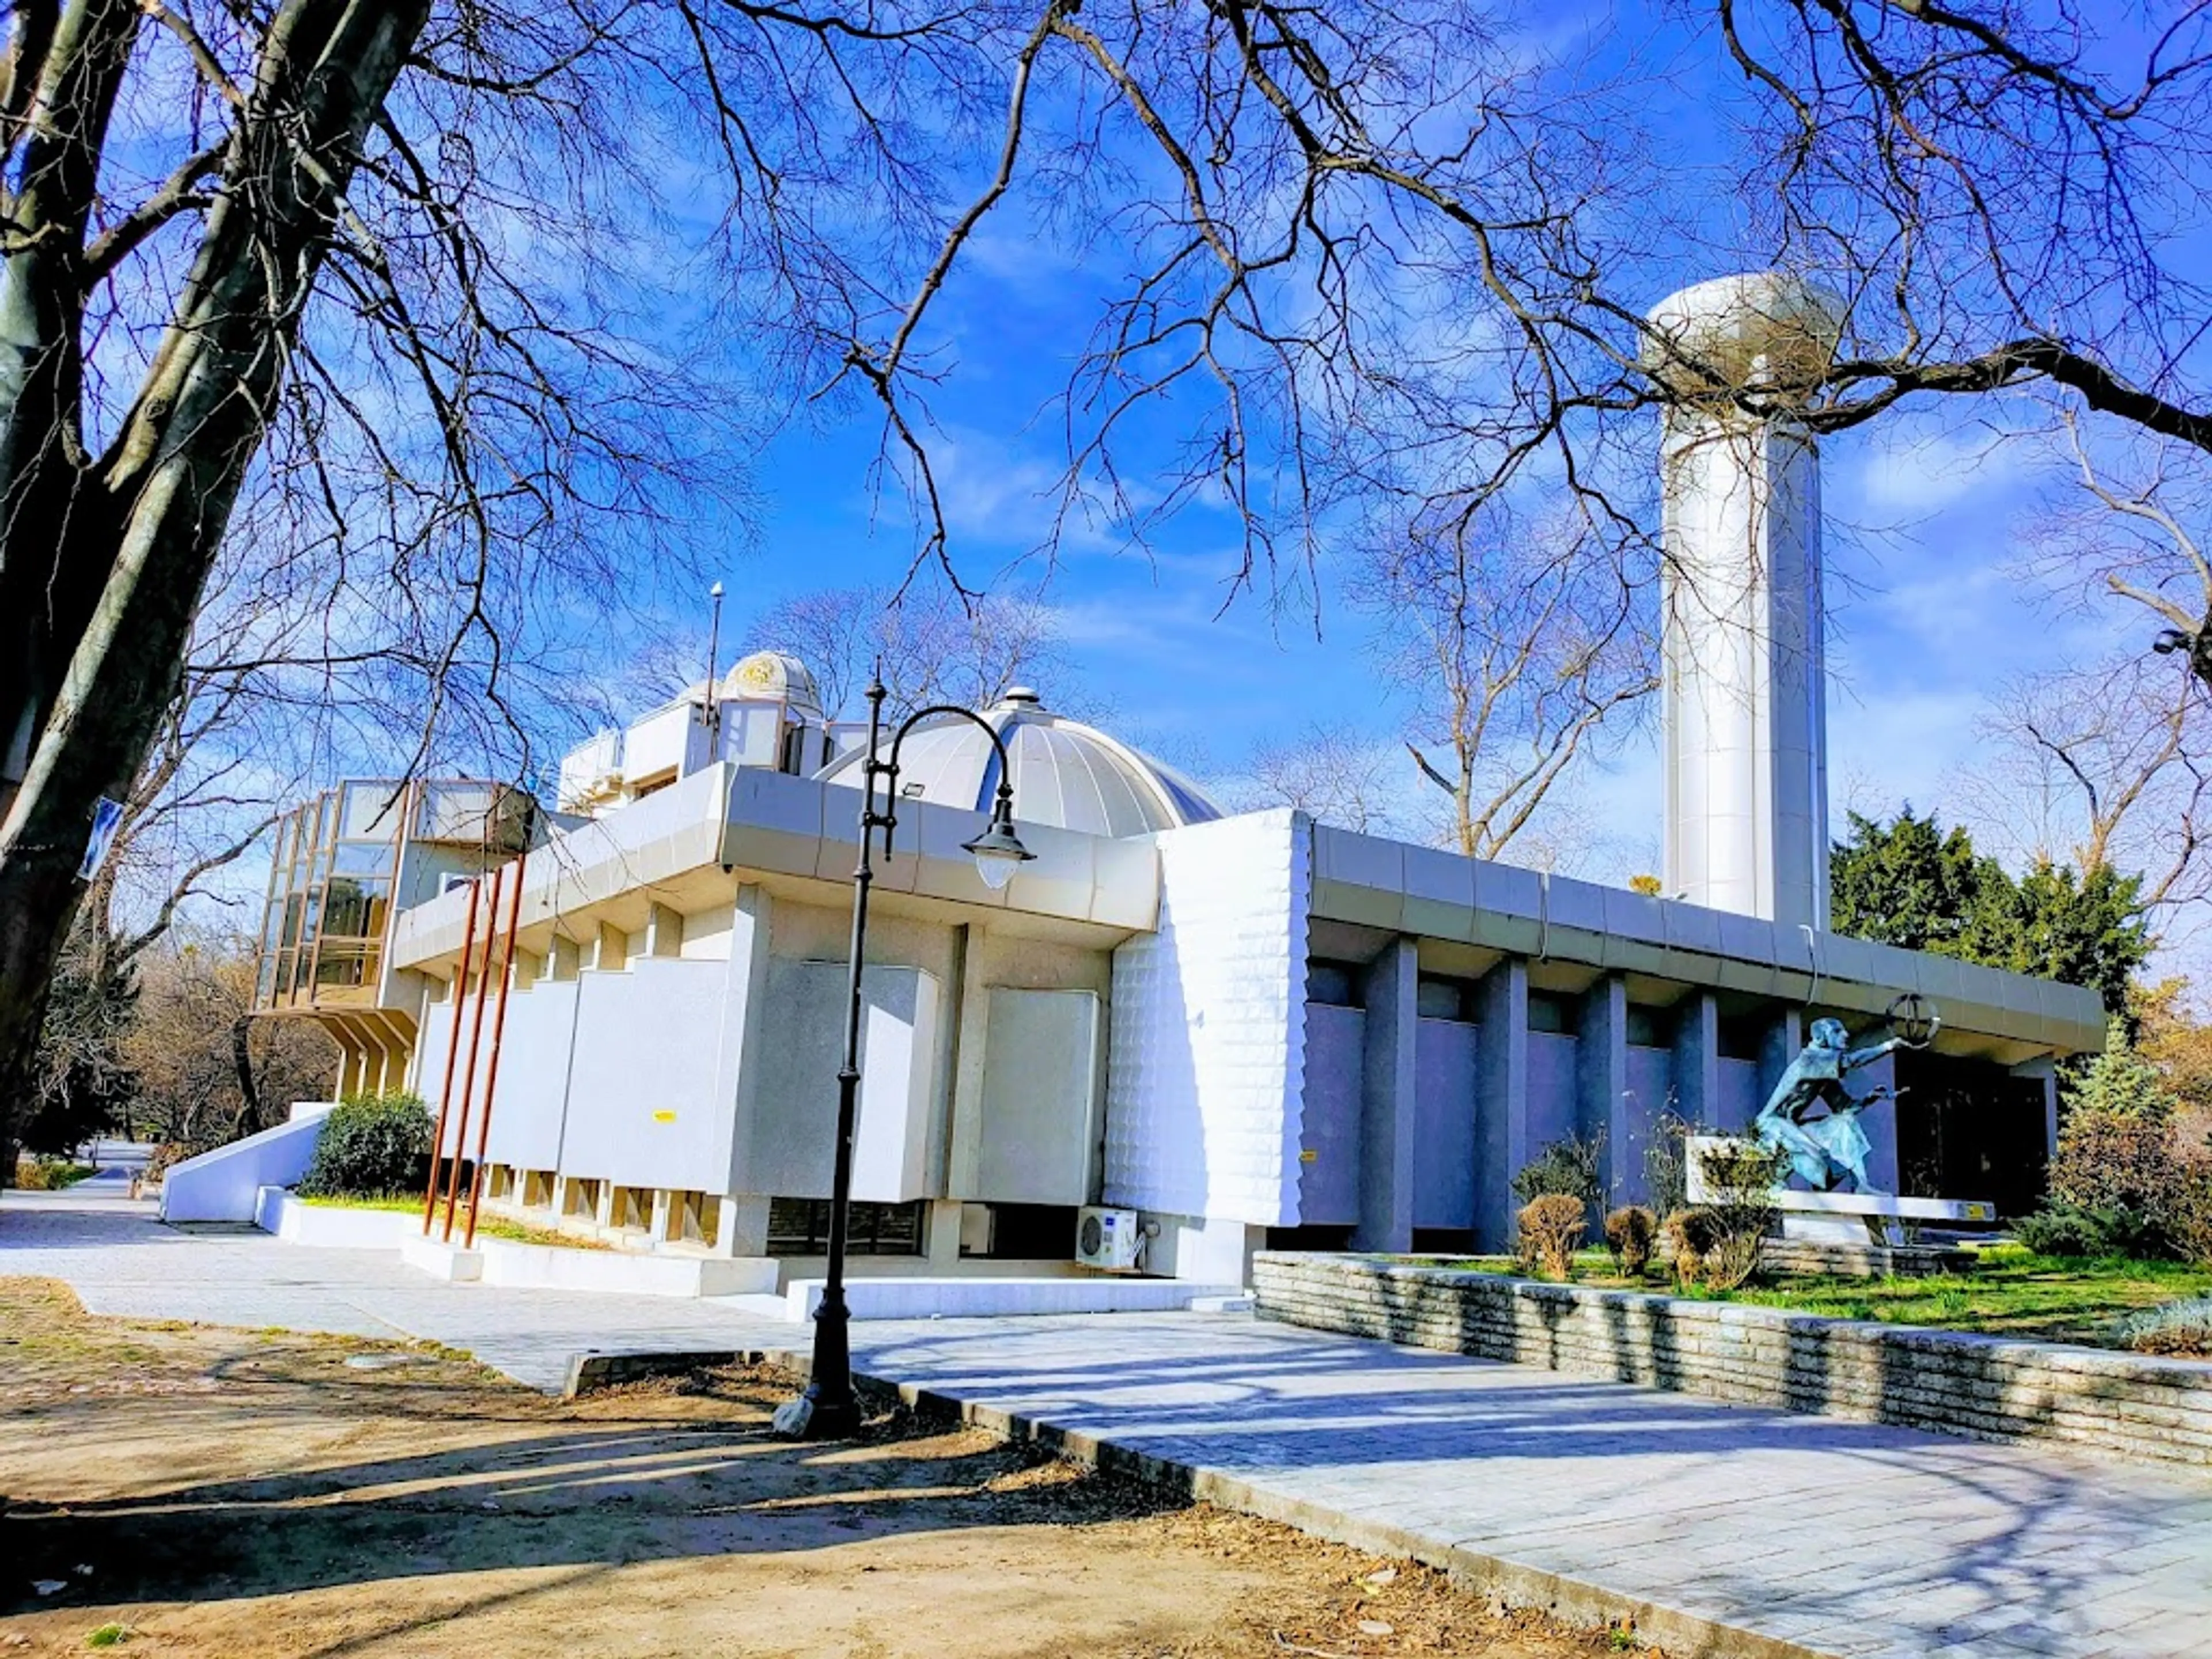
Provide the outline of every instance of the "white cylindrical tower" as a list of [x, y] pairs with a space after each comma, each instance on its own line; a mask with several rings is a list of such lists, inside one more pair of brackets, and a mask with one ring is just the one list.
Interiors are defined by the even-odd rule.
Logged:
[[1829, 917], [1820, 497], [1815, 441], [1791, 412], [1832, 356], [1841, 324], [1840, 306], [1825, 292], [1784, 273], [1760, 273], [1705, 282], [1671, 296], [1649, 313], [1656, 336], [1644, 350], [1646, 368], [1674, 393], [1662, 451], [1665, 828], [1665, 890], [1717, 909], [1825, 929]]

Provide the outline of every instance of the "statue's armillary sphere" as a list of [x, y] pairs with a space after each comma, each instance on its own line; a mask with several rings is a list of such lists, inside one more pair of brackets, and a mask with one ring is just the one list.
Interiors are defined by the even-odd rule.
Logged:
[[1928, 1047], [1941, 1027], [1940, 1014], [1933, 1002], [1916, 993], [1907, 993], [1894, 999], [1888, 1007], [1887, 1017], [1891, 1033], [1904, 1045], [1916, 1049]]

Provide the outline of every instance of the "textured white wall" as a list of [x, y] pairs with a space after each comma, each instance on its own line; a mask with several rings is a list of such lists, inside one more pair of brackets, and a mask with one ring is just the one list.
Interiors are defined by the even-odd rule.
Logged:
[[1105, 1202], [1262, 1226], [1297, 1224], [1304, 1036], [1304, 980], [1311, 885], [1311, 822], [1286, 809], [1164, 832], [1154, 838], [1161, 859], [1158, 931], [1126, 943], [1115, 952], [1107, 1101]]

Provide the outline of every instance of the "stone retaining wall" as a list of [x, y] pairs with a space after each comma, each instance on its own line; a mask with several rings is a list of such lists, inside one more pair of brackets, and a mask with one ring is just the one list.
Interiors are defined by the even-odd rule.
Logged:
[[1884, 1422], [1980, 1439], [2051, 1439], [2118, 1456], [2212, 1467], [2212, 1363], [2156, 1358], [2067, 1346], [1824, 1318], [1764, 1307], [1540, 1282], [1354, 1256], [1267, 1252], [1255, 1257], [1254, 1280], [1260, 1316], [1326, 1330], [1753, 1404]]

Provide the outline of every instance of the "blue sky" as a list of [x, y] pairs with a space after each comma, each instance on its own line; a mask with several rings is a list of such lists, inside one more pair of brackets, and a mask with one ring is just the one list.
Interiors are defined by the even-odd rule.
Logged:
[[[1121, 291], [1122, 252], [1105, 238], [1082, 253], [1029, 234], [1012, 200], [973, 242], [924, 331], [933, 372], [931, 447], [945, 504], [951, 556], [969, 585], [1045, 586], [1088, 706], [1107, 709], [1104, 724], [1206, 777], [1233, 781], [1253, 750], [1324, 722], [1370, 732], [1411, 797], [1420, 788], [1397, 746], [1405, 693], [1376, 671], [1364, 619], [1345, 604], [1334, 549], [1324, 540], [1314, 582], [1231, 590], [1240, 554], [1231, 515], [1203, 502], [1187, 508], [1142, 552], [1090, 526], [1061, 539], [1048, 573], [1039, 558], [1062, 453], [1050, 404], [1089, 335], [1102, 294]], [[1991, 425], [2009, 413], [1987, 400], [1954, 399], [1900, 410], [1825, 444], [1824, 480], [1830, 535], [1832, 808], [1888, 812], [1904, 801], [1970, 821], [1988, 804], [1964, 787], [1985, 745], [1978, 721], [2008, 676], [2100, 658], [2150, 628], [2117, 607], [2068, 613], [2021, 583], [2014, 551], [2062, 474], [2027, 444], [1996, 442]], [[757, 512], [750, 524], [700, 522], [697, 592], [664, 588], [624, 597], [679, 635], [704, 635], [706, 581], [719, 574], [730, 591], [723, 639], [744, 639], [751, 617], [798, 592], [896, 581], [915, 546], [908, 501], [872, 484], [881, 422], [861, 404], [784, 430], [750, 459]], [[1718, 49], [1630, 9], [1618, 34], [1612, 9], [1596, 3], [1543, 8], [1530, 48], [1561, 55], [1583, 51], [1625, 119], [1665, 137], [1668, 201], [1650, 212], [1668, 246], [1725, 245], [1739, 235], [1718, 139], [1741, 77], [1717, 73]], [[1656, 706], [1572, 786], [1595, 833], [1566, 867], [1607, 881], [1658, 867]], [[712, 232], [714, 180], [699, 171], [690, 213], [676, 210], [669, 242], [638, 245], [636, 295], [672, 344], [698, 344], [704, 311], [685, 312], [681, 238]], [[1645, 255], [1650, 299], [1738, 266], [1737, 258], [1717, 252], [1665, 265]], [[1131, 433], [1133, 481], [1180, 428], [1174, 409], [1140, 416]], [[580, 612], [572, 619], [587, 640], [606, 619]], [[695, 176], [671, 155], [677, 195]]]
[[[2148, 627], [2118, 608], [2072, 616], [2023, 586], [2012, 567], [2020, 539], [2063, 476], [2026, 446], [1996, 441], [1984, 405], [1936, 401], [1828, 441], [1822, 450], [1832, 617], [1830, 714], [1833, 806], [1890, 810], [1902, 801], [1972, 817], [1956, 785], [1984, 743], [1976, 723], [2007, 677], [2090, 656]], [[1226, 593], [1236, 556], [1224, 516], [1197, 510], [1176, 526], [1169, 546], [1151, 558], [1083, 535], [1061, 549], [1045, 587], [1091, 698], [1106, 707], [1116, 728], [1212, 775], [1234, 775], [1255, 746], [1293, 737], [1316, 720], [1355, 725], [1391, 746], [1404, 712], [1370, 659], [1366, 621], [1345, 605], [1324, 554], [1317, 594], [1271, 605], [1265, 592]], [[1014, 261], [969, 272], [954, 295], [959, 320], [990, 319], [962, 338], [962, 372], [937, 405], [952, 553], [969, 580], [1028, 583], [1043, 573], [1034, 554], [1047, 520], [1055, 436], [1029, 425], [1066, 338], [1079, 337], [1085, 317]], [[787, 433], [761, 458], [761, 476], [770, 482], [757, 539], [733, 540], [726, 561], [733, 623], [797, 592], [896, 579], [912, 546], [902, 501], [868, 485], [876, 427], [865, 415], [820, 433]], [[1579, 782], [1602, 835], [1581, 872], [1611, 880], [1658, 865], [1656, 726], [1648, 719]]]

